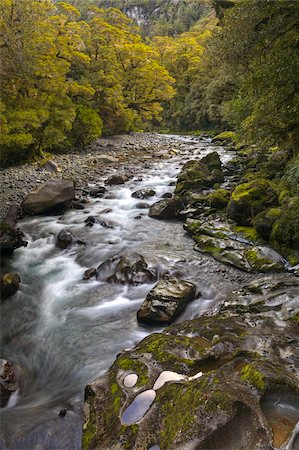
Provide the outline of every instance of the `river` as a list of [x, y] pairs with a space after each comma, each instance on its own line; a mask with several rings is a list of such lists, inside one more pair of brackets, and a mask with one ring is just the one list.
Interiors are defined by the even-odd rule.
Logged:
[[[27, 247], [16, 250], [12, 259], [7, 262], [7, 269], [19, 273], [22, 280], [21, 289], [15, 296], [1, 305], [1, 340], [2, 356], [19, 368], [21, 391], [12, 397], [7, 407], [1, 410], [2, 448], [39, 449], [80, 449], [81, 433], [81, 410], [84, 386], [107, 370], [121, 350], [131, 347], [150, 333], [160, 330], [154, 327], [149, 328], [139, 325], [136, 319], [136, 312], [153, 284], [130, 286], [100, 282], [94, 279], [83, 281], [83, 274], [89, 267], [96, 267], [108, 258], [117, 255], [140, 254], [160, 271], [168, 271], [196, 284], [202, 296], [190, 304], [178, 321], [195, 318], [211, 308], [231, 289], [239, 284], [245, 276], [238, 270], [226, 267], [193, 250], [193, 240], [186, 235], [180, 222], [155, 220], [148, 217], [148, 209], [139, 208], [141, 200], [131, 197], [134, 191], [145, 188], [153, 188], [157, 194], [144, 202], [151, 204], [157, 201], [167, 192], [173, 192], [176, 177], [181, 167], [187, 160], [199, 158], [217, 149], [223, 163], [227, 163], [234, 154], [196, 137], [169, 136], [168, 140], [182, 142], [181, 151], [168, 159], [153, 160], [150, 164], [138, 167], [140, 173], [121, 186], [112, 186], [108, 188], [103, 198], [91, 199], [84, 210], [69, 210], [64, 215], [31, 217], [23, 219], [19, 224], [29, 242]], [[58, 249], [55, 244], [58, 233], [63, 229], [70, 230], [76, 238], [84, 240], [86, 245], [77, 244], [65, 250]], [[110, 229], [96, 224], [92, 227], [86, 227], [85, 220], [89, 216], [99, 216], [112, 224]], [[65, 417], [58, 413], [63, 409], [67, 409]], [[103, 180], [95, 180], [95, 184], [103, 184]]]

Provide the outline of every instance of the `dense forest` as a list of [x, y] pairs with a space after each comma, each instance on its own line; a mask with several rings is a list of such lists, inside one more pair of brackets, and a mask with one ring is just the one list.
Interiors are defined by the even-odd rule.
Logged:
[[[157, 28], [159, 35], [141, 37], [140, 30], [132, 20], [116, 8], [100, 9], [89, 0], [72, 0], [70, 4], [48, 0], [1, 0], [0, 34], [2, 94], [1, 98], [2, 150], [2, 164], [7, 164], [48, 151], [54, 151], [87, 144], [102, 135], [145, 129], [166, 129], [179, 131], [210, 130], [215, 131], [234, 130], [243, 142], [272, 150], [282, 145], [295, 156], [298, 143], [298, 25], [299, 13], [297, 1], [283, 1], [247, 0], [215, 3], [200, 1], [197, 8], [193, 1], [183, 2], [175, 17], [170, 13], [166, 19], [161, 11]], [[171, 37], [167, 30], [170, 26], [174, 31]], [[125, 6], [120, 3], [112, 2], [114, 6]]]

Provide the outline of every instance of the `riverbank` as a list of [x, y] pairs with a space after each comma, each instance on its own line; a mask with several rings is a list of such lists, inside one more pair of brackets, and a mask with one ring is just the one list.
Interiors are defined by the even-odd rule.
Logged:
[[132, 174], [140, 169], [135, 165], [148, 160], [174, 156], [172, 150], [176, 150], [182, 147], [182, 142], [172, 142], [169, 136], [156, 133], [131, 133], [100, 139], [88, 147], [81, 150], [76, 150], [63, 154], [53, 154], [49, 160], [54, 164], [49, 164], [43, 167], [46, 161], [41, 161], [14, 166], [4, 169], [0, 169], [1, 178], [0, 195], [0, 203], [1, 207], [0, 220], [4, 218], [11, 205], [19, 205], [30, 192], [44, 182], [51, 178], [60, 178], [71, 179], [75, 181], [77, 194], [79, 196], [88, 183], [92, 183], [109, 173], [109, 174], [116, 170], [125, 171]]

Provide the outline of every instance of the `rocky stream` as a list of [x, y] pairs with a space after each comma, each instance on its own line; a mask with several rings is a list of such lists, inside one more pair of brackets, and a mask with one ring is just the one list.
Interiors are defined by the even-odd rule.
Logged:
[[[1, 365], [1, 386], [12, 395], [1, 394], [1, 449], [71, 450], [88, 449], [239, 449], [299, 449], [298, 316], [299, 290], [298, 268], [293, 268], [276, 252], [260, 241], [249, 238], [245, 227], [237, 227], [226, 215], [227, 194], [236, 184], [233, 160], [235, 152], [202, 137], [148, 135], [129, 142], [116, 141], [111, 147], [92, 149], [85, 156], [79, 155], [58, 157], [48, 171], [37, 169], [35, 178], [30, 167], [18, 169], [17, 193], [13, 197], [18, 203], [26, 197], [22, 207], [28, 212], [16, 223], [28, 245], [18, 245], [3, 257], [1, 284], [5, 286], [5, 274], [18, 274], [16, 292], [1, 302], [1, 357], [8, 362]], [[51, 184], [59, 177], [76, 179], [76, 200], [66, 209], [51, 210], [51, 206], [27, 195], [26, 184], [30, 189], [47, 181], [50, 194], [54, 189]], [[7, 188], [2, 196], [9, 207], [13, 168], [3, 173]], [[69, 187], [65, 184], [62, 195], [67, 195]], [[138, 151], [131, 149], [138, 140]], [[73, 162], [64, 167], [66, 159]]]

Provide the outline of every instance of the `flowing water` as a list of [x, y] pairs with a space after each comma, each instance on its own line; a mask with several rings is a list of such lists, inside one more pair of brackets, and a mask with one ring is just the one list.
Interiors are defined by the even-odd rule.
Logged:
[[[29, 242], [27, 247], [16, 250], [6, 269], [20, 273], [22, 281], [21, 289], [16, 295], [1, 305], [2, 333], [1, 343], [2, 355], [20, 369], [21, 390], [11, 398], [8, 406], [1, 411], [1, 425], [3, 437], [2, 448], [52, 449], [80, 449], [81, 405], [85, 385], [106, 371], [120, 351], [131, 346], [159, 328], [147, 328], [137, 324], [136, 313], [153, 284], [130, 286], [100, 282], [94, 279], [83, 281], [83, 275], [86, 269], [97, 266], [108, 258], [116, 255], [136, 252], [144, 256], [151, 264], [196, 283], [202, 296], [190, 304], [179, 320], [194, 318], [202, 314], [214, 305], [232, 285], [232, 279], [238, 280], [239, 271], [227, 268], [193, 250], [193, 241], [185, 234], [181, 223], [173, 221], [158, 221], [148, 217], [148, 210], [138, 208], [139, 199], [133, 198], [131, 194], [137, 189], [153, 188], [157, 194], [145, 202], [151, 204], [159, 200], [164, 193], [173, 191], [176, 177], [183, 163], [190, 159], [199, 158], [216, 149], [225, 163], [234, 155], [219, 147], [215, 148], [208, 140], [175, 136], [168, 136], [171, 141], [181, 142], [181, 153], [169, 159], [155, 160], [145, 168], [140, 164], [140, 174], [123, 185], [109, 187], [103, 198], [91, 200], [84, 210], [71, 210], [60, 216], [46, 216], [27, 218], [19, 223]], [[61, 229], [69, 229], [76, 238], [84, 240], [86, 245], [77, 244], [65, 250], [58, 249], [54, 243]], [[89, 215], [98, 216], [113, 224], [113, 228], [106, 228], [96, 224], [92, 227], [86, 227], [84, 221]], [[59, 412], [64, 407], [67, 411], [65, 417], [59, 416]]]

